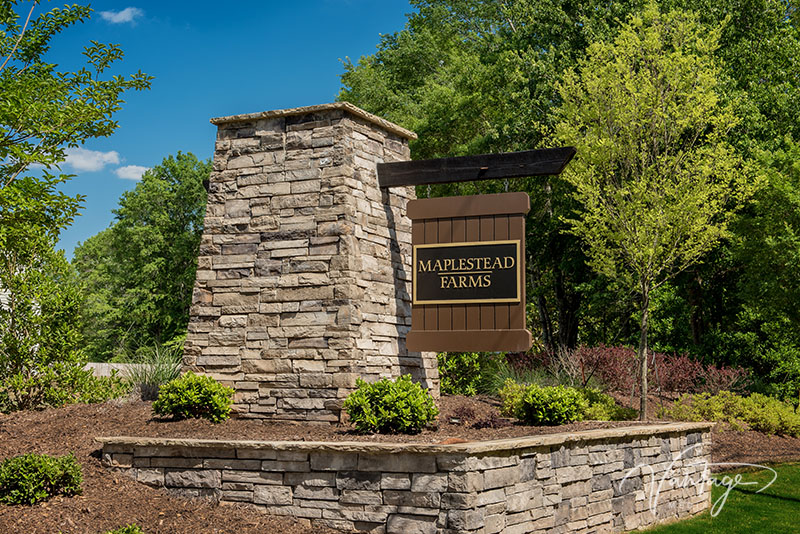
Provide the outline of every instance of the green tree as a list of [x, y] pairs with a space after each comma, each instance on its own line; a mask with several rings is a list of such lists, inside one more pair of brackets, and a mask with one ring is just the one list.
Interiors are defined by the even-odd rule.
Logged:
[[[83, 6], [68, 6], [36, 15], [37, 1], [24, 8], [15, 1], [1, 0], [0, 5], [0, 175], [0, 287], [7, 294], [9, 305], [0, 309], [0, 396], [10, 408], [29, 408], [74, 400], [74, 387], [84, 378], [76, 318], [79, 296], [66, 259], [55, 248], [61, 230], [70, 224], [80, 207], [83, 196], [68, 196], [59, 191], [59, 185], [69, 179], [69, 175], [51, 173], [65, 158], [65, 148], [76, 146], [90, 138], [110, 135], [118, 127], [112, 115], [121, 108], [123, 92], [149, 88], [151, 78], [139, 72], [127, 78], [107, 75], [107, 70], [124, 55], [118, 46], [93, 42], [85, 48], [86, 66], [75, 72], [62, 72], [46, 58], [53, 37], [70, 26], [88, 18], [91, 10]], [[24, 15], [23, 21], [17, 13], [18, 8]]]
[[[405, 30], [382, 37], [376, 53], [345, 64], [340, 97], [416, 131], [421, 138], [411, 144], [414, 159], [463, 154], [517, 150], [553, 145], [552, 128], [561, 98], [556, 86], [565, 71], [575, 67], [591, 42], [612, 40], [626, 16], [641, 9], [643, 1], [546, 1], [484, 2], [479, 0], [414, 0]], [[780, 151], [784, 135], [800, 138], [800, 86], [797, 82], [800, 58], [800, 11], [795, 0], [660, 0], [661, 7], [694, 10], [702, 23], [714, 28], [725, 21], [715, 54], [724, 73], [720, 95], [730, 95], [741, 121], [729, 139], [746, 160], [753, 161], [763, 151]], [[512, 180], [509, 188], [528, 191], [533, 204], [528, 220], [529, 301], [536, 304], [542, 338], [547, 345], [567, 345], [579, 335], [582, 343], [636, 343], [633, 302], [607, 290], [608, 280], [590, 271], [575, 237], [566, 233], [562, 219], [580, 209], [565, 193], [569, 185], [557, 178]], [[745, 258], [736, 251], [738, 237], [724, 242], [673, 280], [668, 305], [659, 307], [658, 314], [674, 313], [681, 319], [658, 318], [657, 342], [677, 351], [690, 350], [702, 358], [741, 363], [754, 357], [747, 343], [749, 322], [738, 321], [747, 298], [740, 292]], [[484, 182], [458, 187], [432, 187], [432, 196], [503, 191], [503, 185]], [[800, 330], [800, 324], [783, 322], [795, 330]], [[418, 194], [425, 197], [427, 188], [419, 188]], [[748, 208], [741, 217], [756, 213]]]
[[575, 187], [574, 196], [583, 208], [578, 218], [570, 220], [571, 230], [585, 242], [590, 266], [616, 282], [621, 289], [634, 291], [639, 299], [640, 327], [638, 355], [641, 363], [641, 386], [640, 418], [646, 417], [648, 329], [651, 293], [675, 274], [700, 260], [725, 235], [735, 207], [749, 194], [741, 159], [725, 139], [737, 123], [732, 106], [720, 101], [722, 71], [714, 57], [721, 30], [700, 25], [697, 15], [679, 10], [662, 13], [655, 3], [649, 3], [640, 15], [631, 16], [613, 41], [592, 43], [577, 71], [569, 72], [560, 88], [562, 104], [558, 112], [557, 138], [577, 146], [578, 156], [564, 176]]
[[[416, 8], [403, 31], [382, 37], [377, 52], [354, 63], [346, 61], [339, 97], [418, 132], [420, 138], [411, 144], [414, 159], [491, 152], [523, 150], [541, 146], [552, 146], [552, 107], [561, 100], [555, 86], [564, 70], [575, 65], [590, 41], [613, 34], [620, 18], [636, 6], [638, 2], [558, 1], [480, 2], [472, 0], [412, 0]], [[566, 184], [556, 178], [512, 179], [508, 189], [528, 191], [533, 205], [527, 219], [528, 234], [527, 253], [529, 299], [536, 307], [542, 345], [552, 351], [558, 346], [574, 347], [577, 343], [581, 313], [585, 314], [585, 286], [605, 287], [587, 266], [577, 239], [566, 233], [561, 217], [575, 210], [575, 202], [565, 194]], [[479, 182], [431, 188], [433, 196], [501, 192], [507, 187], [501, 182]], [[428, 188], [420, 187], [417, 194], [425, 196]], [[606, 301], [598, 309], [609, 310]]]
[[135, 189], [123, 194], [115, 211], [116, 220], [112, 226], [76, 247], [73, 263], [87, 283], [87, 302], [83, 315], [88, 349], [93, 360], [104, 360], [143, 348], [179, 341], [186, 331], [205, 212], [207, 194], [204, 185], [211, 171], [211, 162], [198, 160], [193, 154], [178, 153], [175, 157], [170, 156], [145, 173]]

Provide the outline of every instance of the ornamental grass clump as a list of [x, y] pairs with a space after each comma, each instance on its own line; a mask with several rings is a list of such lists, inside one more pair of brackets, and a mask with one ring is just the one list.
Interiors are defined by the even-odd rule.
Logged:
[[154, 402], [152, 408], [155, 415], [170, 416], [176, 419], [197, 418], [204, 418], [217, 423], [229, 418], [234, 390], [224, 386], [209, 376], [201, 375], [196, 375], [188, 371], [186, 374], [163, 385], [159, 389], [158, 399]]
[[46, 500], [55, 495], [75, 495], [81, 493], [82, 474], [80, 465], [72, 454], [58, 457], [31, 453], [6, 459], [0, 465], [0, 503], [9, 504], [26, 504], [30, 505]]
[[427, 424], [435, 419], [439, 412], [430, 394], [417, 383], [412, 382], [410, 375], [403, 375], [396, 380], [384, 379], [370, 384], [358, 378], [357, 389], [348, 396], [343, 406], [357, 431], [363, 433], [399, 433], [412, 434], [417, 433]]

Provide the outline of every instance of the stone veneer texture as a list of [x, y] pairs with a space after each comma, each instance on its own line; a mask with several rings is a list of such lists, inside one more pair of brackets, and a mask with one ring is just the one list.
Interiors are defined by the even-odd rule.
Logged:
[[347, 103], [332, 104], [212, 119], [218, 130], [207, 209], [184, 357], [184, 368], [209, 375], [235, 388], [234, 410], [245, 417], [310, 421], [338, 421], [343, 400], [360, 377], [370, 380], [409, 373], [438, 397], [438, 373], [434, 354], [407, 352], [404, 339], [410, 328], [411, 227], [405, 213], [407, 201], [416, 197], [411, 187], [380, 190], [377, 182], [376, 163], [409, 160], [408, 140], [416, 135]]
[[284, 442], [244, 442], [143, 438], [101, 438], [104, 464], [124, 470], [141, 482], [192, 497], [208, 497], [224, 502], [245, 503], [264, 513], [310, 519], [311, 525], [388, 534], [466, 534], [581, 533], [619, 532], [698, 514], [709, 507], [711, 495], [706, 465], [710, 460], [710, 423], [693, 423], [623, 428], [454, 445]]

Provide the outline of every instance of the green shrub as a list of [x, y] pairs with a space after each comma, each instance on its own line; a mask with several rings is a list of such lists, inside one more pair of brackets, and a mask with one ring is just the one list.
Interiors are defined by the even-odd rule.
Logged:
[[104, 402], [111, 399], [122, 397], [128, 394], [130, 390], [129, 384], [119, 376], [116, 370], [111, 370], [111, 376], [103, 377], [90, 376], [79, 386], [79, 393], [78, 402], [85, 403], [97, 403]]
[[177, 419], [194, 418], [205, 418], [215, 423], [223, 421], [229, 417], [231, 410], [232, 398], [234, 393], [233, 389], [224, 386], [209, 376], [197, 375], [189, 372], [181, 377], [173, 380], [159, 388], [158, 398], [153, 404], [152, 408], [154, 413], [158, 415], [172, 416]]
[[661, 411], [660, 415], [678, 420], [693, 421], [711, 421], [728, 423], [733, 429], [743, 429], [745, 424], [753, 430], [771, 434], [800, 436], [800, 414], [796, 413], [791, 405], [775, 398], [756, 393], [743, 397], [727, 391], [723, 391], [713, 396], [706, 393], [681, 396], [672, 407]]
[[7, 459], [0, 464], [0, 502], [7, 504], [33, 504], [47, 499], [58, 494], [67, 495], [79, 494], [81, 490], [82, 475], [80, 466], [72, 454], [56, 457], [31, 453]]
[[370, 384], [358, 378], [357, 389], [350, 394], [345, 401], [344, 407], [352, 423], [358, 432], [401, 433], [411, 434], [419, 432], [426, 424], [435, 419], [439, 412], [430, 394], [417, 383], [412, 382], [410, 375], [403, 375], [395, 381], [386, 379]]
[[581, 420], [585, 411], [588, 407], [588, 402], [577, 389], [563, 386], [549, 386], [543, 387], [532, 385], [527, 387], [515, 414], [523, 423], [531, 425], [559, 425]]
[[636, 410], [618, 405], [613, 397], [591, 388], [586, 388], [578, 390], [588, 403], [588, 407], [584, 410], [583, 419], [606, 421], [621, 421], [634, 419], [638, 414]]
[[481, 391], [481, 383], [485, 376], [491, 373], [496, 365], [495, 360], [491, 354], [481, 353], [458, 353], [453, 352], [437, 354], [441, 393], [447, 395], [460, 395], [473, 396]]
[[518, 412], [520, 406], [524, 395], [529, 386], [518, 382], [511, 378], [507, 378], [498, 393], [501, 399], [502, 405], [500, 411], [501, 415], [508, 417], [515, 417]]
[[178, 378], [180, 374], [183, 350], [181, 346], [172, 345], [161, 347], [157, 346], [141, 351], [130, 361], [136, 365], [128, 369], [126, 378], [131, 387], [137, 389], [141, 400], [153, 400], [157, 398], [160, 386]]
[[[635, 410], [617, 405], [613, 397], [590, 388], [580, 389], [564, 386], [544, 387], [533, 384], [521, 384], [509, 378], [499, 392], [502, 403], [500, 411], [502, 416], [519, 418], [528, 424], [565, 424], [561, 422], [544, 422], [548, 421], [564, 421], [569, 422], [586, 419], [607, 421], [628, 420], [635, 418], [637, 414]], [[526, 408], [542, 415], [526, 416], [524, 407], [527, 398], [529, 403], [536, 402], [536, 407], [530, 406]]]
[[134, 524], [130, 524], [116, 529], [111, 531], [108, 531], [104, 534], [146, 534], [138, 525]]

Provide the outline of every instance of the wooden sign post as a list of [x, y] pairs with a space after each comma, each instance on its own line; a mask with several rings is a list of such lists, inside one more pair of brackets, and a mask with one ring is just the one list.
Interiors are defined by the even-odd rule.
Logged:
[[[532, 346], [532, 334], [526, 329], [525, 280], [525, 216], [530, 208], [530, 200], [525, 192], [508, 193], [412, 200], [408, 203], [407, 214], [412, 221], [412, 325], [406, 339], [407, 349], [414, 351], [526, 351]], [[381, 188], [528, 176], [560, 174], [576, 152], [572, 146], [502, 154], [495, 154], [378, 164], [378, 177]]]
[[525, 329], [525, 214], [529, 211], [530, 203], [527, 193], [505, 193], [500, 194], [422, 199], [409, 202], [407, 214], [412, 221], [413, 270], [412, 275], [412, 327], [406, 339], [409, 350], [464, 351], [524, 351], [530, 348], [532, 341], [531, 333]]

